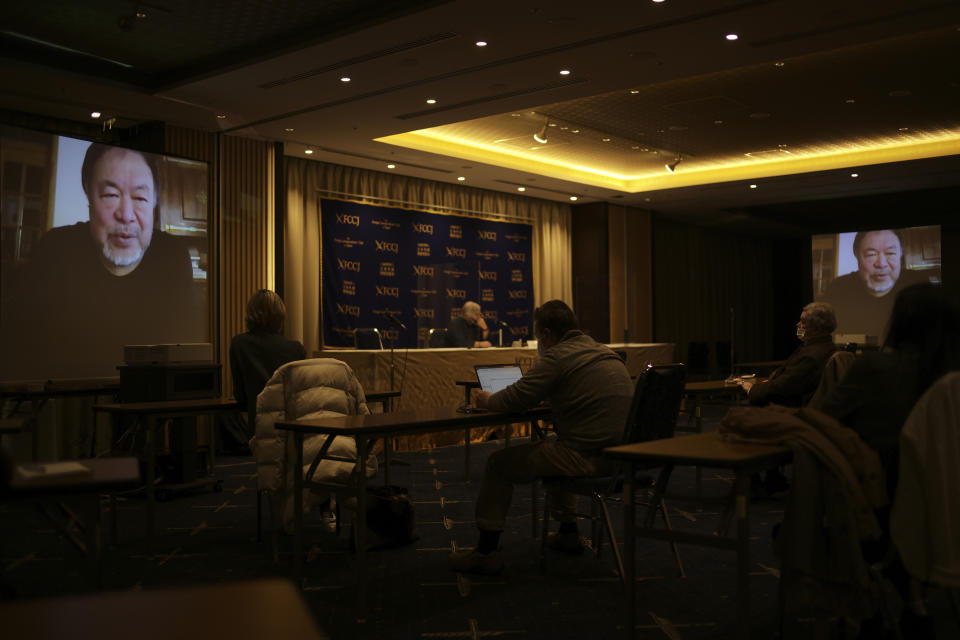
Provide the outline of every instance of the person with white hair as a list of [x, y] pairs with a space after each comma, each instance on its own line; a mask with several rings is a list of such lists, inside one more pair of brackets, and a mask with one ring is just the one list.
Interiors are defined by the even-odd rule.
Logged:
[[446, 347], [472, 348], [492, 346], [488, 338], [489, 332], [479, 304], [472, 301], [466, 301], [459, 316], [452, 321], [448, 329], [446, 340]]
[[832, 306], [824, 302], [812, 302], [805, 306], [796, 325], [796, 336], [803, 342], [788, 358], [783, 365], [777, 368], [765, 382], [742, 381], [741, 386], [747, 394], [751, 405], [762, 406], [773, 403], [785, 406], [798, 407], [806, 405], [817, 389], [827, 361], [836, 350], [832, 335], [836, 328], [837, 322]]

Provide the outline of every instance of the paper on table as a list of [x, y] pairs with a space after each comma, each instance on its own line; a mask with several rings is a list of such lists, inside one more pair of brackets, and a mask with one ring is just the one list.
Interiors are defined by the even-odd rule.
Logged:
[[70, 461], [65, 462], [61, 462], [25, 465], [21, 465], [16, 468], [18, 476], [24, 479], [40, 477], [45, 477], [75, 475], [87, 475], [91, 473], [90, 468], [78, 462]]

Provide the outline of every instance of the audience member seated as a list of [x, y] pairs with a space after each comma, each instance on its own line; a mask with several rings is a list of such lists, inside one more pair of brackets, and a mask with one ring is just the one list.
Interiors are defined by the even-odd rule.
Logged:
[[488, 329], [482, 314], [480, 305], [475, 302], [467, 301], [463, 306], [460, 316], [454, 319], [451, 323], [446, 334], [446, 347], [470, 348], [479, 347], [492, 347], [491, 343], [487, 339], [489, 335]]
[[298, 341], [290, 340], [281, 335], [286, 314], [284, 302], [274, 291], [263, 289], [253, 294], [246, 304], [245, 321], [247, 332], [233, 336], [229, 349], [229, 354], [234, 396], [239, 403], [245, 406], [247, 414], [247, 435], [252, 437], [254, 430], [257, 397], [263, 389], [267, 381], [278, 367], [288, 362], [306, 359], [305, 347]]
[[[878, 453], [884, 473], [888, 499], [894, 496], [899, 476], [900, 435], [907, 417], [919, 399], [934, 382], [948, 372], [960, 370], [960, 304], [938, 285], [920, 284], [903, 289], [895, 298], [883, 350], [860, 355], [841, 382], [823, 403], [822, 411], [836, 418], [856, 432], [864, 442]], [[906, 605], [900, 625], [907, 637], [932, 637], [930, 622], [918, 593], [898, 555], [890, 552], [889, 506], [876, 511], [884, 536], [880, 543], [865, 549], [865, 554], [871, 562], [887, 557], [885, 573], [897, 589]]]
[[[615, 352], [582, 333], [572, 310], [562, 301], [553, 299], [534, 311], [534, 327], [540, 353], [537, 362], [519, 381], [494, 394], [480, 391], [476, 398], [476, 406], [497, 411], [520, 411], [530, 409], [547, 399], [552, 407], [557, 438], [512, 446], [492, 453], [488, 458], [475, 509], [479, 540], [476, 549], [449, 554], [450, 568], [456, 571], [497, 575], [504, 567], [499, 542], [516, 483], [533, 483], [540, 477], [555, 476], [579, 477], [610, 474], [610, 463], [601, 456], [602, 448], [619, 444], [633, 395], [633, 385], [624, 363]], [[577, 499], [575, 495], [558, 493], [550, 498], [561, 530], [549, 543], [552, 548], [574, 554], [582, 552], [576, 521]]]
[[836, 319], [832, 308], [828, 303], [814, 302], [805, 306], [796, 325], [796, 335], [803, 343], [788, 358], [783, 365], [777, 368], [765, 382], [744, 381], [740, 385], [748, 395], [749, 403], [755, 406], [764, 406], [771, 403], [792, 407], [798, 407], [806, 405], [818, 387], [826, 362], [836, 349], [832, 339], [832, 334], [836, 327]]
[[857, 358], [846, 375], [824, 401], [821, 410], [856, 431], [865, 442], [878, 452], [887, 477], [888, 496], [892, 496], [896, 486], [900, 431], [909, 413], [919, 398], [933, 382], [946, 373], [960, 368], [960, 304], [938, 285], [921, 284], [909, 287], [900, 292], [895, 300], [884, 347], [881, 351], [865, 353]]
[[[283, 508], [283, 527], [290, 532], [293, 518], [293, 491], [294, 473], [305, 474], [328, 436], [318, 435], [306, 437], [303, 444], [303, 469], [293, 469], [293, 461], [287, 459], [289, 432], [275, 429], [276, 421], [305, 419], [333, 415], [364, 415], [369, 413], [362, 387], [351, 368], [344, 362], [333, 359], [311, 359], [291, 362], [281, 366], [268, 380], [257, 401], [256, 434], [251, 441], [251, 448], [256, 458], [258, 489], [271, 493], [271, 506]], [[336, 437], [326, 456], [335, 459], [324, 459], [318, 466], [313, 477], [315, 481], [346, 484], [355, 467], [357, 455], [355, 440], [351, 437]], [[305, 513], [314, 505], [323, 503], [329, 496], [310, 491], [304, 499]], [[372, 453], [367, 460], [367, 475], [372, 478], [377, 472], [377, 459]]]

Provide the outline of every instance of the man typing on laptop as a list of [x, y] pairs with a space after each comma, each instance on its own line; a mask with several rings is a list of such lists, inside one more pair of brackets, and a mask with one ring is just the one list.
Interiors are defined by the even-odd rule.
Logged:
[[[616, 353], [581, 332], [572, 310], [563, 301], [553, 300], [543, 304], [534, 312], [534, 328], [540, 353], [536, 364], [518, 381], [495, 393], [480, 390], [476, 398], [476, 406], [496, 411], [523, 411], [548, 400], [552, 408], [557, 438], [522, 444], [494, 452], [489, 456], [475, 510], [480, 536], [476, 549], [449, 554], [450, 567], [456, 571], [496, 574], [504, 568], [499, 542], [515, 484], [532, 482], [542, 477], [603, 475], [610, 472], [609, 463], [600, 456], [601, 449], [620, 443], [633, 392], [633, 385], [625, 365]], [[561, 523], [559, 535], [551, 536], [548, 544], [554, 549], [573, 554], [582, 553], [575, 517], [577, 498], [573, 494], [552, 496], [551, 503], [557, 506], [555, 517]]]

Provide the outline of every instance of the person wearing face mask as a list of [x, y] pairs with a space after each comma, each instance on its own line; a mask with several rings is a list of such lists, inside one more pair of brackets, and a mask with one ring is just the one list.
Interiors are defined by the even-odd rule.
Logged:
[[816, 390], [827, 361], [836, 350], [832, 337], [837, 324], [832, 306], [824, 302], [812, 302], [804, 307], [796, 326], [796, 335], [802, 342], [783, 364], [774, 371], [765, 382], [742, 381], [740, 385], [747, 394], [751, 405], [761, 406], [773, 403], [785, 406], [798, 407], [806, 405]]
[[902, 236], [898, 230], [883, 229], [856, 233], [853, 243], [853, 250], [858, 266], [857, 271], [835, 278], [828, 287], [824, 299], [834, 306], [837, 319], [837, 332], [841, 334], [862, 334], [876, 338], [878, 344], [884, 339], [886, 326], [897, 293], [908, 286], [927, 281], [927, 277], [922, 273], [908, 270], [905, 265]]
[[[561, 300], [551, 300], [534, 311], [534, 332], [538, 341], [539, 357], [533, 367], [517, 382], [496, 393], [479, 392], [474, 403], [479, 407], [499, 411], [522, 411], [536, 406], [546, 400], [551, 404], [557, 437], [513, 446], [492, 453], [488, 458], [475, 510], [479, 541], [475, 549], [451, 553], [449, 559], [451, 570], [495, 575], [503, 569], [503, 560], [499, 550], [499, 542], [515, 484], [532, 482], [541, 477], [606, 475], [611, 471], [610, 462], [601, 456], [601, 449], [620, 443], [633, 394], [633, 384], [624, 363], [615, 352], [581, 332], [573, 311]], [[548, 546], [564, 553], [578, 554], [583, 551], [575, 519], [577, 500], [575, 495], [558, 492], [550, 501], [556, 506], [555, 517], [560, 523], [560, 532], [550, 537]]]

